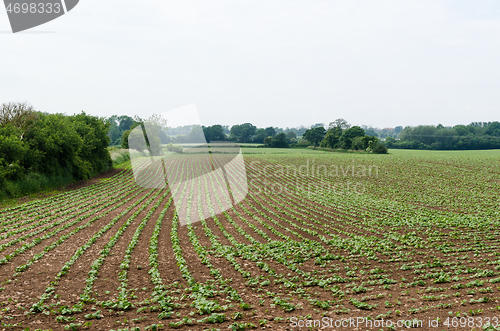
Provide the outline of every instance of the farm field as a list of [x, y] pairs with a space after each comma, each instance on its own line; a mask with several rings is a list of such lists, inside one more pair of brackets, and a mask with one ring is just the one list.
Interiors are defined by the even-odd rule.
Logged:
[[[196, 223], [182, 225], [176, 213], [171, 190], [183, 192], [187, 201], [209, 193], [207, 183], [149, 190], [136, 184], [130, 167], [95, 184], [45, 199], [30, 202], [0, 211], [0, 321], [5, 329], [22, 330], [141, 330], [172, 329], [189, 330], [302, 329], [322, 329], [317, 326], [307, 327], [306, 321], [328, 319], [332, 323], [351, 318], [371, 318], [372, 326], [359, 325], [358, 330], [395, 330], [401, 327], [375, 326], [382, 321], [422, 321], [422, 330], [481, 330], [489, 323], [500, 327], [500, 150], [456, 152], [391, 150], [389, 155], [325, 152], [312, 150], [243, 148], [249, 192], [244, 200], [224, 212]], [[429, 327], [428, 320], [439, 318], [439, 329]], [[219, 202], [208, 199], [207, 208], [214, 209]], [[188, 168], [198, 167], [188, 162]]]

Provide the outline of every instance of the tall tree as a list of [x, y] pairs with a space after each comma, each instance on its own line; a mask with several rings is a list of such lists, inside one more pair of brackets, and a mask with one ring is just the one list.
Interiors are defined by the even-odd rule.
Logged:
[[281, 132], [274, 136], [271, 141], [271, 147], [278, 148], [288, 148], [289, 146], [288, 142], [287, 142], [285, 133]]
[[354, 138], [359, 137], [364, 137], [365, 133], [363, 129], [361, 127], [357, 126], [353, 126], [353, 127], [343, 131], [342, 135], [340, 138], [340, 140], [342, 144], [342, 148], [347, 149], [351, 148]]
[[249, 142], [251, 137], [254, 136], [257, 128], [253, 125], [250, 123], [246, 123], [239, 125], [235, 125], [231, 128], [230, 133], [231, 131], [231, 137], [235, 140], [242, 143]]
[[289, 131], [286, 133], [286, 137], [287, 141], [289, 141], [290, 143], [291, 140], [296, 138], [297, 136], [297, 134], [293, 131]]
[[221, 141], [226, 140], [226, 135], [224, 134], [224, 130], [223, 126], [219, 125], [212, 125], [214, 126], [205, 127], [204, 125], [203, 130], [204, 134], [207, 141], [207, 142], [214, 141]]
[[117, 118], [117, 119], [119, 122], [119, 128], [121, 132], [123, 132], [130, 129], [130, 128], [134, 123], [134, 119], [128, 116], [124, 115]]
[[316, 146], [322, 141], [325, 135], [326, 131], [324, 127], [320, 126], [315, 128], [306, 130], [304, 134], [303, 133], [303, 138], [305, 139]]
[[323, 140], [321, 142], [321, 147], [332, 148], [332, 149], [337, 147], [340, 141], [340, 138], [342, 134], [342, 130], [340, 127], [334, 126], [327, 131], [325, 136]]
[[487, 128], [485, 132], [486, 135], [496, 136], [500, 136], [500, 122], [492, 122]]
[[25, 102], [11, 102], [7, 103], [3, 103], [0, 108], [0, 126], [5, 127], [8, 123], [19, 129], [20, 137], [22, 139], [26, 132], [34, 123], [38, 117], [38, 113], [34, 110], [33, 106]]
[[342, 129], [340, 130], [345, 130], [349, 128], [350, 128], [350, 124], [344, 119], [343, 118], [339, 118], [334, 121], [329, 123], [329, 129], [336, 127]]
[[266, 136], [269, 136], [274, 137], [275, 136], [277, 132], [276, 132], [275, 128], [271, 127], [267, 127], [265, 130], [266, 134]]
[[267, 138], [266, 130], [262, 128], [260, 128], [256, 130], [253, 140], [253, 142], [258, 143], [263, 143], [265, 138]]

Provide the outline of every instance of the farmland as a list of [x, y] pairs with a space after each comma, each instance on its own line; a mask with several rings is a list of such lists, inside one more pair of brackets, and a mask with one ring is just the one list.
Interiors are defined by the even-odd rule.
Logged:
[[[427, 321], [439, 317], [441, 329], [480, 330], [478, 319], [500, 325], [500, 151], [441, 152], [437, 151], [393, 151], [388, 155], [356, 153], [333, 153], [304, 149], [299, 150], [247, 148], [244, 152], [249, 193], [243, 201], [216, 216], [183, 226], [177, 215], [172, 196], [178, 190], [188, 202], [209, 194], [209, 184], [202, 182], [158, 189], [137, 186], [130, 167], [98, 183], [42, 200], [38, 200], [0, 211], [0, 321], [6, 329], [101, 330], [154, 330], [161, 324], [164, 329], [199, 330], [289, 329], [291, 321], [330, 318], [337, 320], [353, 317], [369, 317], [373, 320], [423, 320], [425, 329]], [[216, 210], [221, 201], [207, 199], [206, 208]], [[181, 166], [188, 169], [201, 166], [187, 162]]]

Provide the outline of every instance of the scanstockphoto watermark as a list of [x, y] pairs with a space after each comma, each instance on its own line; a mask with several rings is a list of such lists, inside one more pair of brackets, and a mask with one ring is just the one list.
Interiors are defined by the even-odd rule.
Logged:
[[271, 194], [275, 195], [286, 194], [300, 194], [305, 195], [309, 198], [313, 198], [315, 196], [323, 196], [326, 194], [336, 194], [340, 195], [353, 194], [364, 194], [366, 190], [366, 186], [361, 181], [351, 181], [334, 183], [325, 181], [303, 183], [297, 177], [294, 181], [286, 182], [268, 181], [254, 178], [249, 180], [248, 184], [252, 191], [252, 194], [256, 195], [263, 194]]
[[[418, 319], [408, 320], [403, 320], [379, 319], [375, 320], [370, 318], [362, 317], [351, 317], [344, 319], [336, 319], [328, 317], [324, 317], [320, 319], [300, 319], [297, 317], [292, 317], [290, 320], [290, 328], [316, 328], [329, 329], [327, 328], [336, 329], [361, 328], [389, 328], [393, 327], [404, 328], [424, 328], [424, 322]], [[425, 327], [434, 327], [436, 320], [428, 320]]]
[[79, 0], [4, 0], [5, 6], [13, 33], [15, 33], [33, 28], [34, 27], [44, 24], [66, 14], [78, 4]]
[[250, 163], [250, 167], [254, 170], [253, 176], [258, 177], [291, 177], [299, 176], [308, 177], [372, 177], [379, 178], [379, 166], [373, 165], [356, 164], [352, 160], [350, 164], [316, 164], [314, 159], [306, 159], [306, 161], [298, 166], [292, 165], [285, 165], [270, 163], [263, 164], [261, 161], [254, 161]]
[[476, 327], [482, 329], [492, 327], [496, 330], [499, 326], [499, 317], [477, 317], [469, 316], [468, 318], [448, 317], [445, 319], [428, 317], [427, 319], [421, 320], [416, 318], [411, 320], [397, 319], [375, 319], [368, 317], [353, 317], [338, 319], [328, 317], [324, 317], [320, 319], [306, 319], [295, 317], [289, 318], [290, 328], [315, 328], [340, 330], [347, 329], [379, 328], [400, 329], [418, 328], [427, 330], [435, 328], [440, 328], [444, 327], [451, 328], [462, 328], [467, 327], [472, 328]]
[[185, 225], [203, 220], [221, 213], [242, 201], [248, 193], [246, 170], [241, 148], [237, 144], [226, 141], [213, 141], [207, 142], [196, 106], [192, 104], [152, 116], [130, 131], [128, 138], [128, 144], [132, 168], [136, 184], [144, 188], [163, 189], [169, 187], [180, 224]]
[[303, 163], [297, 166], [293, 165], [285, 165], [258, 161], [254, 161], [249, 164], [249, 168], [252, 170], [249, 174], [249, 185], [252, 189], [253, 194], [259, 194], [263, 193], [268, 194], [291, 194], [295, 193], [300, 194], [305, 194], [310, 198], [316, 195], [335, 194], [365, 194], [366, 187], [362, 180], [364, 178], [379, 178], [379, 167], [375, 165], [354, 164], [354, 160], [347, 164], [317, 164], [314, 159], [306, 159]]

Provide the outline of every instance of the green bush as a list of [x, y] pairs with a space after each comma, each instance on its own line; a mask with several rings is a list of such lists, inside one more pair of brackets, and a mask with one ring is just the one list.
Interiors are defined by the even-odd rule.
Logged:
[[373, 153], [378, 154], [386, 154], [388, 153], [388, 149], [387, 148], [384, 144], [379, 142], [373, 148]]
[[83, 180], [109, 169], [112, 163], [108, 149], [109, 139], [107, 135], [108, 125], [100, 118], [81, 113], [70, 117], [62, 114], [47, 114], [37, 113], [27, 127], [23, 121], [23, 127], [16, 122], [7, 123], [0, 128], [0, 197], [18, 197], [42, 190], [49, 189], [68, 184], [76, 180]]

